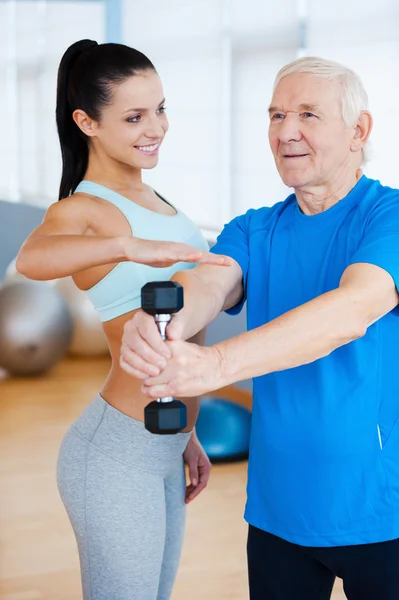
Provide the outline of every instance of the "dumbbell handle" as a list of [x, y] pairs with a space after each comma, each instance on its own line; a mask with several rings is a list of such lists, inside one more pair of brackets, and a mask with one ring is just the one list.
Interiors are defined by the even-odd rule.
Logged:
[[166, 333], [166, 328], [168, 324], [171, 320], [173, 315], [169, 314], [156, 314], [154, 318], [157, 325], [160, 333], [163, 340], [167, 340]]
[[[167, 340], [166, 333], [166, 328], [168, 324], [172, 318], [172, 314], [155, 314], [155, 321], [158, 327], [160, 333], [163, 340]], [[159, 398], [155, 401], [162, 403], [172, 402], [174, 399], [171, 395], [163, 398]]]

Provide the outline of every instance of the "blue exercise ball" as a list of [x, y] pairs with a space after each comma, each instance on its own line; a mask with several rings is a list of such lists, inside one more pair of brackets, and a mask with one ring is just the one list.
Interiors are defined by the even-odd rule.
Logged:
[[197, 436], [209, 458], [213, 462], [226, 462], [246, 459], [248, 457], [251, 422], [251, 412], [247, 408], [228, 400], [210, 397], [206, 397], [201, 400], [199, 415], [196, 425]]

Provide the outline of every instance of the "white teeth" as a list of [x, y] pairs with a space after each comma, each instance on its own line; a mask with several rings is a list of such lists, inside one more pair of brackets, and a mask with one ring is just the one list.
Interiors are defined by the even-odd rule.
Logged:
[[148, 146], [144, 146], [144, 147], [140, 146], [136, 147], [141, 151], [146, 152], [152, 152], [156, 150], [158, 148], [159, 144], [153, 144], [155, 145]]

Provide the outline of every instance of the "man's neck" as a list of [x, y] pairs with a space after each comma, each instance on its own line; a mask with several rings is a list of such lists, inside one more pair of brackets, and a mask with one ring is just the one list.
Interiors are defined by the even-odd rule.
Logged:
[[318, 214], [327, 210], [347, 196], [349, 192], [353, 189], [363, 174], [360, 168], [350, 175], [343, 178], [338, 177], [330, 182], [319, 186], [309, 187], [309, 189], [301, 188], [295, 189], [295, 192], [298, 204], [303, 214], [311, 216]]

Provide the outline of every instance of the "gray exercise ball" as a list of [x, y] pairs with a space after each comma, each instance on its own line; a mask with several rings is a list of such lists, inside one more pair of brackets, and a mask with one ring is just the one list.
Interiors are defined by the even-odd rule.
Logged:
[[72, 318], [69, 310], [63, 298], [53, 287], [40, 282], [26, 280], [8, 284], [0, 289], [0, 367], [4, 369], [13, 375], [38, 375], [44, 373], [60, 360], [67, 350], [71, 340], [73, 328]]
[[109, 354], [109, 350], [107, 341], [100, 318], [92, 303], [86, 293], [78, 289], [71, 277], [67, 277], [56, 281], [55, 288], [62, 296], [67, 304], [72, 316], [73, 324], [73, 336], [69, 347], [68, 352], [75, 355], [84, 356], [98, 356]]

